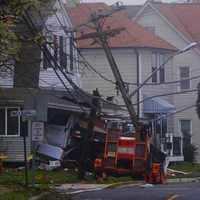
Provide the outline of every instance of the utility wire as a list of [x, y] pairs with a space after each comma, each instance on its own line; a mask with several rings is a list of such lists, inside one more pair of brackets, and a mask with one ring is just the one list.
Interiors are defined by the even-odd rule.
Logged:
[[[116, 85], [116, 82], [108, 78], [100, 72], [93, 67], [87, 60], [83, 55], [80, 50], [81, 49], [77, 48], [75, 42], [73, 42], [74, 49], [75, 48], [76, 48], [79, 55], [83, 60], [84, 61], [80, 61], [80, 60], [73, 57], [74, 61], [80, 63], [78, 64], [82, 64], [86, 67], [89, 68], [93, 71], [101, 78], [104, 80], [113, 84]], [[166, 82], [158, 83], [147, 83], [143, 85], [147, 85], [154, 86], [161, 85], [165, 85], [179, 83], [183, 81], [192, 80], [200, 78], [200, 75], [199, 75], [188, 78], [179, 80], [178, 80]], [[54, 9], [54, 13], [57, 19], [57, 20], [62, 27], [65, 32], [73, 32], [69, 30], [66, 30], [66, 27], [63, 26], [61, 21], [58, 16], [55, 10]], [[125, 84], [132, 85], [137, 85], [137, 83], [133, 83], [124, 81]], [[43, 25], [45, 25], [45, 23], [41, 14], [40, 12], [39, 14], [40, 17], [43, 21]], [[66, 54], [69, 58], [71, 56], [67, 54]], [[130, 32], [129, 32], [126, 30], [130, 35], [131, 35]], [[47, 28], [46, 29], [49, 31]], [[106, 19], [105, 17], [104, 19]]]
[[[67, 100], [61, 97], [51, 93], [49, 93], [51, 94], [47, 93], [48, 95], [58, 99], [61, 100], [74, 102], [73, 99], [69, 99], [71, 98], [67, 99]], [[28, 76], [26, 75], [28, 74], [23, 73], [19, 73], [14, 75], [18, 78], [20, 78], [21, 76], [25, 76], [31, 81], [33, 81], [32, 77]], [[33, 95], [31, 88], [25, 88], [27, 87], [23, 88], [33, 97], [34, 97], [34, 93]], [[8, 67], [10, 66], [4, 66], [13, 72], [14, 74], [14, 70], [10, 68]], [[38, 91], [41, 91], [41, 90], [41, 88], [37, 88]], [[44, 92], [46, 91], [42, 90]]]
[[198, 105], [200, 105], [200, 104], [192, 104], [194, 105], [190, 105], [188, 106], [183, 108], [171, 113], [169, 113], [165, 115], [159, 117], [155, 119], [151, 120], [151, 122], [155, 122], [160, 120], [164, 118], [168, 118], [169, 117], [183, 112], [197, 106]]
[[[59, 74], [57, 73], [56, 68], [59, 69], [59, 70], [67, 80], [71, 86], [75, 89], [79, 88], [78, 87], [62, 70], [59, 65], [55, 60], [54, 58], [46, 47], [45, 45], [41, 45], [37, 43], [37, 44], [42, 51], [49, 62], [49, 63], [54, 70], [54, 71], [61, 82], [64, 86], [67, 91], [73, 96], [73, 95], [67, 87], [65, 83], [63, 81]], [[26, 11], [23, 17], [23, 18], [27, 25], [33, 35], [37, 34], [37, 30], [35, 26], [28, 13]], [[83, 107], [79, 104], [76, 98], [74, 98], [75, 102], [78, 104], [81, 109], [82, 110], [84, 111]], [[51, 59], [52, 60], [54, 64], [51, 63]]]
[[[54, 65], [51, 64], [53, 63], [50, 63], [53, 69], [54, 68], [56, 67], [56, 68], [60, 70], [60, 71], [69, 83], [74, 89], [76, 91], [82, 95], [84, 96], [82, 97], [87, 97], [94, 98], [94, 96], [90, 94], [87, 93], [77, 86], [68, 76], [64, 73], [59, 65], [55, 60], [54, 58], [48, 50], [44, 45], [42, 46], [38, 44], [42, 51], [47, 53], [48, 57], [54, 62]], [[96, 97], [100, 100], [108, 104], [116, 106], [120, 108], [120, 106], [113, 103], [105, 100], [100, 97]], [[31, 20], [31, 26], [29, 23], [26, 18], [25, 16], [24, 19], [25, 21], [26, 19], [27, 24], [29, 27], [33, 32], [33, 34], [35, 34], [34, 31], [35, 32], [33, 28], [31, 27], [35, 25], [33, 23]], [[28, 13], [26, 12], [27, 17], [29, 17]], [[89, 105], [93, 107], [93, 104], [89, 103], [91, 104]], [[55, 64], [55, 67], [54, 66]]]
[[[120, 106], [108, 101], [103, 99], [100, 97], [99, 98], [100, 100], [111, 105], [114, 105], [120, 107]], [[66, 34], [68, 34], [68, 32], [63, 25], [59, 19], [58, 21], [65, 33]], [[85, 95], [93, 98], [93, 95], [87, 93], [81, 89], [79, 88]], [[97, 98], [98, 98], [98, 97], [97, 96]]]

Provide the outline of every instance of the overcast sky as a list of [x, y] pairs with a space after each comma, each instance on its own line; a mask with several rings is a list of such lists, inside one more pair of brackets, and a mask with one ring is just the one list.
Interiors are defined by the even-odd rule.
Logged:
[[[82, 2], [104, 2], [108, 4], [112, 4], [118, 1], [120, 1], [124, 3], [125, 4], [130, 4], [128, 5], [133, 4], [133, 5], [136, 4], [142, 4], [147, 0], [82, 0]], [[164, 2], [173, 2], [176, 0], [161, 0]]]

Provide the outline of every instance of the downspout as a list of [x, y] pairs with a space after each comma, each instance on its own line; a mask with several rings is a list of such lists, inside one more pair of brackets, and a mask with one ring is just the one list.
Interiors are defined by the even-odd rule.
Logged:
[[[136, 67], [137, 81], [137, 87], [141, 86], [140, 85], [140, 80], [141, 82], [140, 77], [140, 62], [138, 49], [135, 49], [136, 57]], [[139, 121], [139, 119], [141, 114], [140, 111], [140, 102], [139, 104], [140, 100], [140, 90], [142, 89], [139, 89], [136, 94], [137, 94], [137, 117]]]

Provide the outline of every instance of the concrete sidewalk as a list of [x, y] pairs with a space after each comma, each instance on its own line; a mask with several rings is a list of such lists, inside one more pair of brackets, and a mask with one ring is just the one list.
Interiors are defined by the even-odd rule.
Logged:
[[59, 192], [65, 192], [69, 194], [75, 194], [84, 192], [95, 191], [101, 190], [106, 188], [109, 187], [109, 184], [84, 184], [78, 183], [76, 184], [64, 184], [60, 186], [56, 187], [54, 187], [55, 190]]

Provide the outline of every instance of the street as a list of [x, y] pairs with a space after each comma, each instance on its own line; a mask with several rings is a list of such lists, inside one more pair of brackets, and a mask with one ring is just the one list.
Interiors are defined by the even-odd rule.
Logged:
[[134, 185], [124, 186], [112, 189], [107, 189], [99, 191], [96, 191], [78, 194], [71, 196], [73, 200], [123, 200], [178, 200], [199, 200], [200, 198], [200, 183], [184, 183], [180, 184], [176, 184], [156, 185], [150, 186], [146, 185], [136, 186]]

